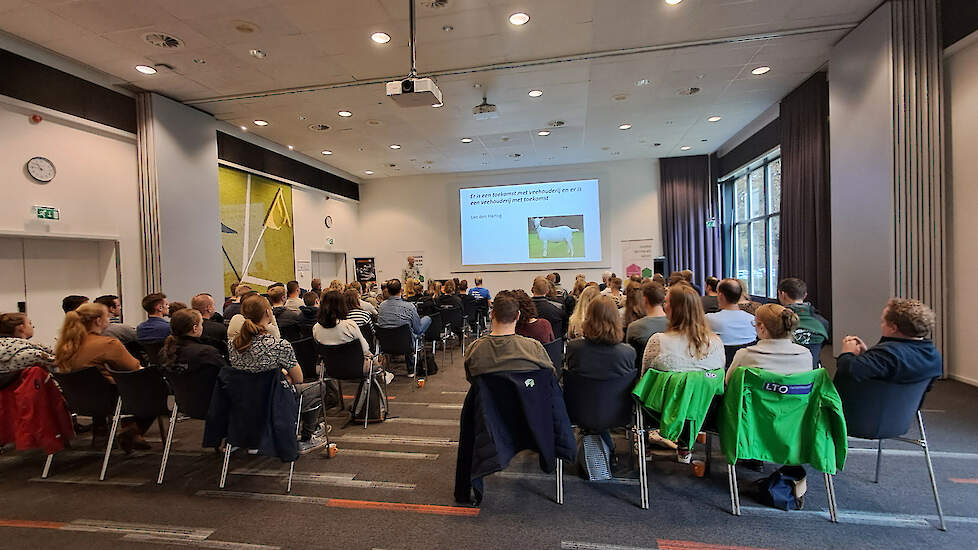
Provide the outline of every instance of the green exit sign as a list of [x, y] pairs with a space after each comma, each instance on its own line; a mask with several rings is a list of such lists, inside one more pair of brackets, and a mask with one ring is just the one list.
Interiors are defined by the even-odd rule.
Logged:
[[60, 211], [58, 208], [45, 206], [33, 206], [33, 213], [36, 219], [43, 220], [60, 220]]

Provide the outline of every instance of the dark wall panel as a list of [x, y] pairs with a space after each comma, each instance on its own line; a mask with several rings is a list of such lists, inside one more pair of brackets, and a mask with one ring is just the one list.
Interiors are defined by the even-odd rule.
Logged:
[[359, 201], [359, 187], [357, 183], [314, 167], [219, 131], [217, 135], [218, 157], [222, 160], [303, 184], [318, 189]]
[[978, 1], [972, 0], [942, 0], [941, 4], [942, 40], [945, 48], [955, 43], [978, 29]]
[[133, 133], [137, 132], [135, 99], [91, 82], [0, 48], [0, 94], [37, 105], [52, 109]]
[[766, 152], [778, 146], [780, 142], [780, 128], [779, 119], [775, 119], [760, 130], [723, 156], [719, 158], [719, 166], [717, 177], [721, 177], [761, 156]]

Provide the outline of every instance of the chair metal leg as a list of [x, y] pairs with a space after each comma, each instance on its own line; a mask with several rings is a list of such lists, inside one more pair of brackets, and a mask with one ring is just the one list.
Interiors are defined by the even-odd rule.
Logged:
[[563, 504], [563, 461], [558, 456], [556, 466], [556, 502], [561, 505]]
[[46, 460], [42, 473], [42, 479], [46, 479], [49, 475], [49, 471], [53, 461], [54, 454], [48, 454]]
[[[302, 406], [303, 396], [300, 390], [299, 395], [297, 411], [296, 436], [298, 439], [299, 434], [302, 411]], [[291, 492], [294, 470], [295, 461], [290, 462], [290, 467], [288, 479], [287, 484], [287, 493]]]
[[635, 433], [636, 439], [636, 445], [638, 452], [640, 487], [640, 500], [642, 509], [649, 509], [648, 485], [647, 470], [645, 447], [645, 434], [643, 414], [640, 408], [636, 405], [635, 409], [636, 415]]
[[[373, 373], [372, 366], [369, 371], [366, 379], [367, 389], [366, 398], [363, 403], [364, 417], [364, 429], [366, 430], [368, 426], [369, 416], [369, 399], [372, 382], [371, 378]], [[416, 367], [417, 370], [417, 364]]]
[[163, 481], [169, 453], [170, 451], [175, 424], [178, 413], [178, 405], [174, 403], [169, 422], [167, 434], [164, 440], [165, 442], [160, 471], [158, 477], [157, 484], [161, 485]]
[[837, 506], [833, 480], [833, 476], [827, 473], [823, 473], [826, 489], [828, 500], [830, 519], [833, 523], [838, 523], [837, 512]]
[[117, 405], [114, 413], [112, 426], [111, 427], [106, 446], [102, 467], [99, 478], [100, 481], [104, 480], [111, 450], [113, 445], [120, 417], [122, 401], [120, 396], [117, 399]]
[[741, 514], [739, 499], [739, 489], [737, 483], [735, 465], [731, 464], [728, 464], [728, 479], [731, 502], [731, 514], [739, 517]]
[[918, 409], [917, 414], [918, 424], [921, 436], [921, 445], [923, 448], [928, 469], [928, 473], [939, 518], [939, 530], [946, 531], [946, 527], [944, 519], [943, 512], [936, 483], [935, 474], [933, 468], [928, 445], [926, 438], [924, 425], [920, 411]]
[[875, 472], [874, 479], [874, 483], [879, 483], [879, 476], [881, 464], [883, 444], [883, 439], [878, 439], [878, 450], [876, 460]]
[[710, 432], [706, 432], [705, 454], [705, 458], [704, 467], [705, 476], [709, 477], [711, 476], [712, 458], [712, 448], [713, 446], [712, 435]]
[[225, 453], [219, 483], [219, 488], [223, 489], [225, 485], [228, 469], [232, 445], [225, 439]]

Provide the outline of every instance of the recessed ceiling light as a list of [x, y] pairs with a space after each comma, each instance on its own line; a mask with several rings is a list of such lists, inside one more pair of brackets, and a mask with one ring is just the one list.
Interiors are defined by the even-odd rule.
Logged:
[[639, 87], [647, 86], [651, 84], [651, 81], [648, 79], [641, 79], [637, 81], [636, 81], [635, 85]]
[[151, 66], [145, 65], [138, 65], [134, 67], [140, 73], [148, 75], [156, 74], [158, 70]]
[[707, 121], [710, 122], [717, 122], [721, 120], [723, 118], [720, 116], [715, 115], [707, 118]]
[[243, 125], [239, 128], [243, 131], [247, 131], [247, 127]]
[[257, 119], [253, 121], [255, 125], [260, 126], [265, 126], [269, 125], [269, 124], [266, 120]]
[[689, 146], [682, 146], [681, 145], [680, 150], [685, 151], [687, 151], [691, 149], [693, 147]]
[[550, 131], [546, 130], [542, 130], [537, 133], [538, 136], [548, 136], [552, 133]]
[[528, 93], [529, 96], [535, 98], [539, 97], [543, 95], [543, 91], [542, 90], [538, 90], [534, 89], [536, 90], [530, 90]]
[[445, 104], [442, 102], [438, 102], [440, 103], [435, 103], [431, 105], [434, 108], [439, 108], [443, 106]]
[[752, 74], [757, 75], [762, 75], [770, 71], [772, 67], [766, 66], [761, 66], [754, 68], [751, 72]]
[[401, 148], [402, 147], [398, 144], [393, 144], [389, 145], [389, 148], [393, 150], [397, 150]]
[[350, 117], [352, 116], [352, 112], [344, 110], [340, 110], [339, 112], [338, 110], [338, 115], [342, 117]]
[[618, 129], [621, 130], [628, 130], [632, 128], [632, 125], [627, 123], [626, 123], [619, 125]]
[[530, 20], [530, 16], [525, 13], [521, 12], [517, 12], [510, 15], [509, 22], [514, 25], [519, 26], [526, 24]]
[[321, 154], [326, 155], [332, 155], [333, 153], [332, 151], [328, 150], [325, 150], [321, 151]]
[[665, 3], [669, 5], [676, 5], [682, 2], [682, 0], [665, 0]]
[[267, 53], [260, 49], [253, 49], [249, 50], [249, 55], [258, 59], [264, 59], [267, 55]]
[[287, 146], [290, 151], [293, 150], [294, 150], [294, 146], [292, 145], [287, 145]]
[[366, 170], [363, 172], [367, 175], [373, 175], [374, 173], [374, 171], [370, 170]]
[[373, 42], [380, 44], [384, 44], [388, 43], [391, 39], [390, 35], [386, 33], [382, 32], [375, 32], [370, 37]]
[[463, 143], [470, 143], [473, 141], [472, 138], [469, 138], [465, 137], [467, 138], [462, 138], [459, 140]]

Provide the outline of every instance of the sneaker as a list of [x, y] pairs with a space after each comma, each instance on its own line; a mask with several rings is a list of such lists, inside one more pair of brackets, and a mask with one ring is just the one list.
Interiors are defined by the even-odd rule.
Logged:
[[307, 454], [319, 449], [325, 447], [327, 443], [324, 437], [314, 435], [308, 441], [300, 441], [298, 444], [299, 454]]
[[690, 464], [692, 461], [692, 452], [688, 449], [677, 449], [677, 462], [683, 464]]
[[393, 373], [388, 372], [384, 372], [385, 382], [386, 384], [390, 384], [393, 381], [395, 377]]
[[658, 429], [655, 429], [650, 431], [648, 436], [649, 442], [659, 446], [663, 448], [675, 450], [677, 447], [676, 443], [661, 436]]
[[[258, 455], [259, 453], [259, 449], [248, 449], [247, 452], [248, 455]], [[236, 448], [236, 447], [232, 447], [233, 450], [238, 448]]]
[[408, 371], [407, 373], [407, 377], [409, 378], [413, 378], [416, 376], [416, 372], [414, 371]]

